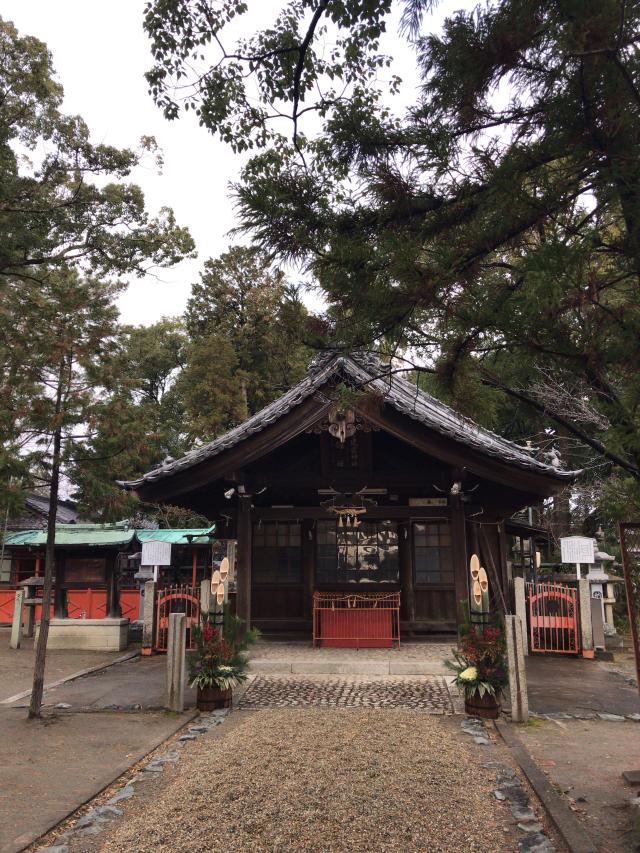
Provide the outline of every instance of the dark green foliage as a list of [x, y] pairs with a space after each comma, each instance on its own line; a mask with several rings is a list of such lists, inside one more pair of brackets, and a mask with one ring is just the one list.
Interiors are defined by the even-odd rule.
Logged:
[[114, 351], [109, 363], [109, 388], [93, 408], [89, 434], [82, 456], [72, 462], [69, 475], [77, 487], [76, 495], [81, 511], [105, 521], [117, 520], [128, 516], [139, 509], [137, 502], [116, 484], [116, 480], [136, 477], [169, 456], [177, 456], [186, 448], [183, 404], [173, 385], [186, 361], [187, 338], [180, 321], [166, 319], [148, 327], [119, 327], [114, 344]]
[[[63, 89], [54, 76], [51, 55], [43, 43], [29, 36], [21, 37], [12, 24], [0, 19], [0, 342], [0, 506], [14, 503], [27, 488], [46, 487], [57, 479], [59, 465], [79, 466], [104, 402], [115, 392], [116, 320], [115, 295], [125, 286], [119, 277], [124, 274], [143, 275], [147, 267], [171, 265], [194, 251], [190, 233], [176, 225], [172, 211], [164, 208], [155, 219], [148, 214], [140, 188], [123, 180], [156, 145], [151, 138], [144, 138], [140, 152], [93, 144], [82, 118], [60, 113]], [[128, 438], [123, 434], [116, 440], [126, 445]]]
[[[193, 242], [187, 230], [177, 227], [172, 210], [165, 207], [157, 218], [151, 218], [145, 208], [143, 193], [138, 186], [121, 182], [155, 145], [153, 138], [145, 137], [138, 152], [91, 144], [88, 128], [80, 117], [60, 113], [63, 91], [54, 74], [51, 55], [44, 44], [31, 36], [21, 37], [10, 22], [0, 21], [0, 208], [0, 275], [40, 278], [46, 268], [80, 262], [95, 274], [130, 273], [143, 274], [148, 265], [170, 265], [193, 251]], [[93, 181], [98, 176], [108, 179], [99, 183]]]
[[282, 272], [272, 269], [267, 257], [259, 251], [242, 247], [234, 247], [218, 258], [207, 260], [200, 282], [194, 285], [185, 315], [186, 328], [189, 334], [188, 365], [178, 382], [178, 391], [183, 395], [191, 436], [203, 439], [211, 438], [257, 411], [297, 382], [305, 373], [310, 353], [304, 342], [308, 314], [295, 289], [287, 283]]
[[[155, 66], [149, 77], [155, 99], [169, 112], [176, 82], [195, 83], [189, 98], [206, 127], [239, 147], [272, 143], [248, 163], [236, 191], [244, 228], [268, 253], [304, 264], [314, 273], [330, 302], [328, 338], [347, 346], [384, 338], [393, 345], [418, 349], [438, 388], [468, 414], [518, 435], [563, 443], [573, 465], [602, 465], [596, 472], [640, 481], [640, 440], [638, 363], [640, 268], [640, 2], [617, 0], [500, 0], [450, 15], [440, 36], [429, 32], [431, 1], [406, 0], [403, 21], [408, 50], [413, 49], [422, 84], [408, 113], [394, 117], [384, 105], [372, 76], [384, 65], [377, 42], [390, 15], [387, 3], [290, 1], [271, 28], [219, 55], [226, 33], [224, 20], [207, 21], [200, 3], [157, 1], [149, 3], [145, 25], [153, 41]], [[188, 67], [194, 52], [230, 81], [220, 88], [209, 87], [207, 72], [195, 82]], [[319, 57], [324, 25], [337, 45], [335, 58]], [[282, 123], [266, 117], [284, 112], [293, 119], [290, 142], [280, 136]], [[309, 136], [301, 130], [308, 109], [320, 116]], [[255, 84], [259, 100], [254, 110], [247, 109], [249, 87]], [[629, 516], [640, 510], [636, 498], [620, 511]], [[182, 50], [179, 36], [188, 30], [194, 36]], [[226, 10], [244, 14], [245, 4], [229, 3]], [[335, 98], [334, 81], [347, 87]], [[300, 61], [291, 74], [291, 54]]]

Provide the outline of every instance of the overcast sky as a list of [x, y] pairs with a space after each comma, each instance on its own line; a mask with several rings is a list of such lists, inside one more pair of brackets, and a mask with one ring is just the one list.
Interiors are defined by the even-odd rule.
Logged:
[[[173, 208], [179, 224], [188, 226], [196, 243], [198, 258], [142, 280], [133, 280], [119, 301], [123, 322], [145, 324], [181, 313], [204, 260], [225, 251], [231, 242], [228, 233], [234, 224], [233, 204], [227, 185], [238, 176], [243, 160], [197, 125], [195, 117], [185, 114], [179, 121], [167, 122], [151, 100], [143, 75], [151, 66], [149, 42], [142, 28], [144, 0], [3, 0], [1, 17], [13, 21], [21, 34], [30, 34], [46, 42], [53, 55], [55, 69], [65, 91], [64, 111], [82, 115], [90, 128], [93, 141], [134, 149], [142, 135], [154, 135], [163, 152], [164, 166], [162, 176], [152, 167], [137, 170], [133, 178], [145, 191], [148, 207], [153, 213], [165, 205]], [[394, 71], [406, 81], [402, 101], [411, 102], [415, 84], [414, 62], [406, 45], [393, 34], [382, 47], [397, 59]], [[281, 4], [280, 0], [253, 0], [251, 24], [253, 29], [272, 19]], [[437, 29], [446, 13], [465, 5], [464, 0], [444, 0], [431, 20]]]

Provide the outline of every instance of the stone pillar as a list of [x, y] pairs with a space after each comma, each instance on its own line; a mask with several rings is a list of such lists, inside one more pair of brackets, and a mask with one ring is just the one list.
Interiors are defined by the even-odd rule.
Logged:
[[169, 618], [167, 655], [166, 690], [166, 706], [168, 710], [179, 713], [184, 712], [184, 694], [186, 638], [186, 617], [184, 613], [170, 613]]
[[515, 614], [520, 618], [522, 627], [523, 647], [523, 655], [528, 656], [529, 650], [528, 645], [527, 622], [526, 588], [524, 578], [517, 577], [513, 579], [515, 603]]
[[509, 684], [509, 690], [511, 705], [511, 716], [513, 722], [523, 723], [528, 721], [529, 715], [528, 698], [523, 643], [523, 625], [519, 616], [507, 615], [505, 619], [505, 626], [507, 645], [507, 653]]
[[200, 601], [201, 615], [204, 616], [210, 612], [211, 586], [211, 581], [207, 577], [200, 582]]
[[[35, 629], [35, 611], [36, 609], [34, 605], [29, 605], [25, 607], [24, 614], [25, 614], [24, 621], [24, 638], [33, 638]], [[34, 592], [32, 587], [31, 593], [33, 596]]]
[[10, 640], [10, 648], [15, 649], [20, 649], [23, 634], [22, 625], [22, 613], [25, 594], [24, 589], [18, 589], [15, 594], [13, 618]]
[[591, 617], [591, 603], [590, 582], [585, 578], [578, 580], [578, 600], [580, 615], [580, 623], [582, 655], [585, 658], [591, 659], [595, 657], [593, 638], [593, 631]]
[[155, 640], [156, 618], [156, 591], [157, 585], [155, 581], [147, 581], [145, 584], [144, 607], [143, 622], [142, 645], [141, 653], [144, 657], [152, 654]]

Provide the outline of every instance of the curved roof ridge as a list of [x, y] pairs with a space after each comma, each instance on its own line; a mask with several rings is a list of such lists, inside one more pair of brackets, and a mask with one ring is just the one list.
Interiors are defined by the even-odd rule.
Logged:
[[495, 458], [500, 458], [518, 466], [563, 479], [572, 479], [578, 472], [561, 470], [536, 458], [529, 450], [475, 423], [436, 398], [394, 373], [391, 365], [381, 361], [378, 355], [370, 351], [362, 350], [346, 354], [339, 349], [322, 352], [311, 362], [307, 376], [277, 399], [243, 422], [210, 442], [188, 452], [178, 459], [165, 462], [133, 481], [117, 481], [122, 487], [131, 490], [187, 469], [232, 447], [273, 423], [308, 399], [333, 377], [339, 375], [361, 387], [369, 386], [379, 392], [389, 404], [404, 414], [441, 434]]

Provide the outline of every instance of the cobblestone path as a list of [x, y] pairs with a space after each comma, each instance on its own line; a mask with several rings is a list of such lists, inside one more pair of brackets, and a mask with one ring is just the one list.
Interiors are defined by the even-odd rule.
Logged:
[[310, 677], [257, 676], [249, 685], [238, 703], [238, 708], [246, 710], [272, 708], [300, 707], [333, 708], [374, 708], [416, 710], [436, 714], [454, 714], [455, 710], [445, 679], [437, 676], [429, 676], [408, 678]]

